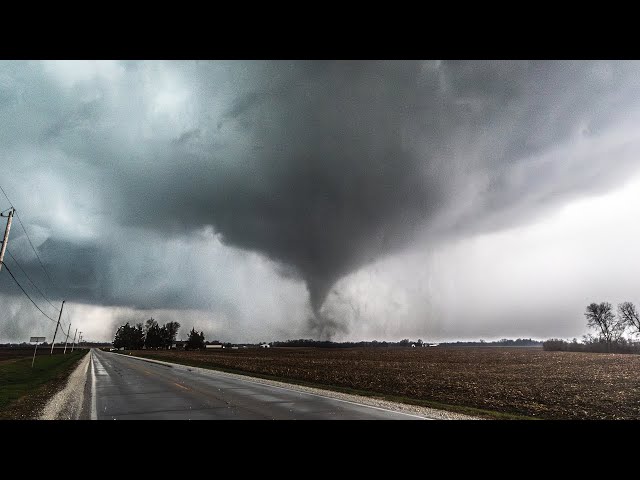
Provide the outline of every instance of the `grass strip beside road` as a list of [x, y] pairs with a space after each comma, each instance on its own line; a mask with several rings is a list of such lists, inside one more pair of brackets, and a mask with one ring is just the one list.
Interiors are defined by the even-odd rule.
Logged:
[[122, 351], [117, 353], [173, 363], [253, 377], [297, 385], [334, 391], [343, 393], [380, 399], [395, 402], [443, 410], [488, 419], [513, 420], [539, 420], [539, 418], [502, 412], [481, 409], [459, 405], [444, 404], [440, 402], [386, 394], [378, 392], [368, 391], [340, 386], [315, 383], [292, 378], [271, 375], [231, 368], [210, 363], [179, 358], [169, 354], [163, 355], [156, 352], [152, 354], [146, 354], [142, 351]]
[[0, 419], [33, 419], [51, 397], [61, 389], [66, 383], [67, 379], [77, 364], [89, 351], [84, 349], [61, 355], [48, 355], [36, 356], [34, 367], [31, 367], [32, 358], [28, 357], [0, 362]]

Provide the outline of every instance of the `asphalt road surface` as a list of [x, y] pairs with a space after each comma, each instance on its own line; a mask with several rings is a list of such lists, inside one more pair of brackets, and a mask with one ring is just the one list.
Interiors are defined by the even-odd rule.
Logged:
[[184, 366], [159, 364], [132, 357], [91, 349], [92, 358], [89, 366], [85, 413], [92, 419], [289, 419], [354, 419], [371, 420], [375, 419], [416, 420], [422, 417], [295, 390], [258, 383], [250, 379], [237, 379], [212, 370], [205, 371]]

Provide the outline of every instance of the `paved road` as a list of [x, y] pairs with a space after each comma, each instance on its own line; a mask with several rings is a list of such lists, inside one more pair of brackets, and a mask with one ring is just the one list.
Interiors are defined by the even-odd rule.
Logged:
[[261, 384], [249, 379], [236, 379], [217, 372], [176, 365], [171, 366], [93, 349], [87, 385], [88, 394], [85, 398], [87, 416], [93, 419], [325, 419], [371, 419], [416, 420], [417, 416], [274, 386]]

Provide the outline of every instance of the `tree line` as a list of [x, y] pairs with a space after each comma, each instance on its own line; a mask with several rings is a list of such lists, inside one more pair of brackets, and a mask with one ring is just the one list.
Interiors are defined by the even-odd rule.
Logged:
[[[310, 339], [295, 339], [297, 340], [276, 341], [269, 344], [275, 347], [304, 347], [327, 348], [344, 348], [367, 347], [410, 347], [413, 345], [420, 347], [431, 344], [427, 342], [420, 339], [414, 340], [404, 339], [397, 342], [379, 341], [375, 340], [371, 341], [346, 342], [321, 341]], [[529, 339], [522, 339], [518, 338], [517, 340], [509, 339], [503, 339], [496, 341], [487, 342], [483, 340], [476, 342], [469, 341], [465, 342], [441, 342], [436, 344], [439, 346], [518, 346], [539, 347], [543, 342], [527, 338]]]
[[442, 342], [438, 345], [443, 346], [494, 346], [517, 347], [537, 347], [541, 346], [543, 342], [529, 338], [525, 339], [519, 338], [515, 340], [511, 339], [503, 339], [495, 341], [490, 341], [488, 342], [484, 340], [477, 341], [466, 341], [446, 342]]
[[575, 339], [571, 343], [560, 339], [551, 339], [544, 342], [543, 349], [550, 351], [581, 351], [615, 353], [640, 353], [640, 344], [625, 337], [625, 333], [632, 337], [640, 336], [640, 317], [637, 307], [629, 301], [618, 304], [616, 312], [610, 302], [592, 303], [586, 307], [585, 315], [588, 327], [594, 331], [595, 335], [589, 334], [584, 336], [582, 344]]
[[[144, 324], [140, 323], [131, 326], [129, 322], [118, 327], [114, 336], [113, 346], [118, 349], [123, 348], [128, 350], [149, 349], [168, 349], [172, 347], [176, 341], [176, 337], [180, 327], [179, 322], [168, 322], [161, 326], [155, 319], [151, 318]], [[203, 332], [197, 332], [193, 327], [185, 344], [185, 349], [198, 349], [205, 348], [204, 336]]]
[[270, 343], [271, 346], [276, 347], [304, 347], [327, 348], [343, 348], [366, 347], [379, 347], [402, 346], [409, 346], [412, 344], [416, 344], [422, 346], [423, 342], [420, 338], [416, 342], [412, 342], [408, 339], [404, 339], [399, 342], [395, 342], [379, 341], [375, 340], [371, 341], [347, 342], [322, 341], [310, 339], [291, 339], [284, 341], [275, 341]]

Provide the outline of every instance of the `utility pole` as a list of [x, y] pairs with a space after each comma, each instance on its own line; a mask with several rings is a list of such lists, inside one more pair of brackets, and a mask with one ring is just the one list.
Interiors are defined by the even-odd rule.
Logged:
[[36, 342], [35, 348], [34, 351], [34, 355], [32, 361], [32, 367], [33, 369], [36, 354], [37, 350], [38, 343]]
[[64, 354], [66, 355], [66, 352], [69, 335], [71, 323], [68, 328], [68, 330], [65, 342]]
[[[5, 252], [7, 247], [8, 239], [11, 226], [12, 220], [15, 210], [13, 207], [11, 207], [7, 216], [8, 218], [1, 249], [0, 250], [0, 270], [1, 270]], [[0, 213], [0, 216], [4, 217], [5, 216]]]
[[75, 344], [76, 336], [77, 332], [77, 328], [74, 333], [74, 339], [72, 344], [72, 348], [71, 352], [73, 352]]
[[54, 346], [55, 344], [55, 339], [59, 326], [62, 313], [65, 301], [63, 300], [60, 312], [59, 317], [53, 339], [52, 344], [50, 355], [52, 355]]

